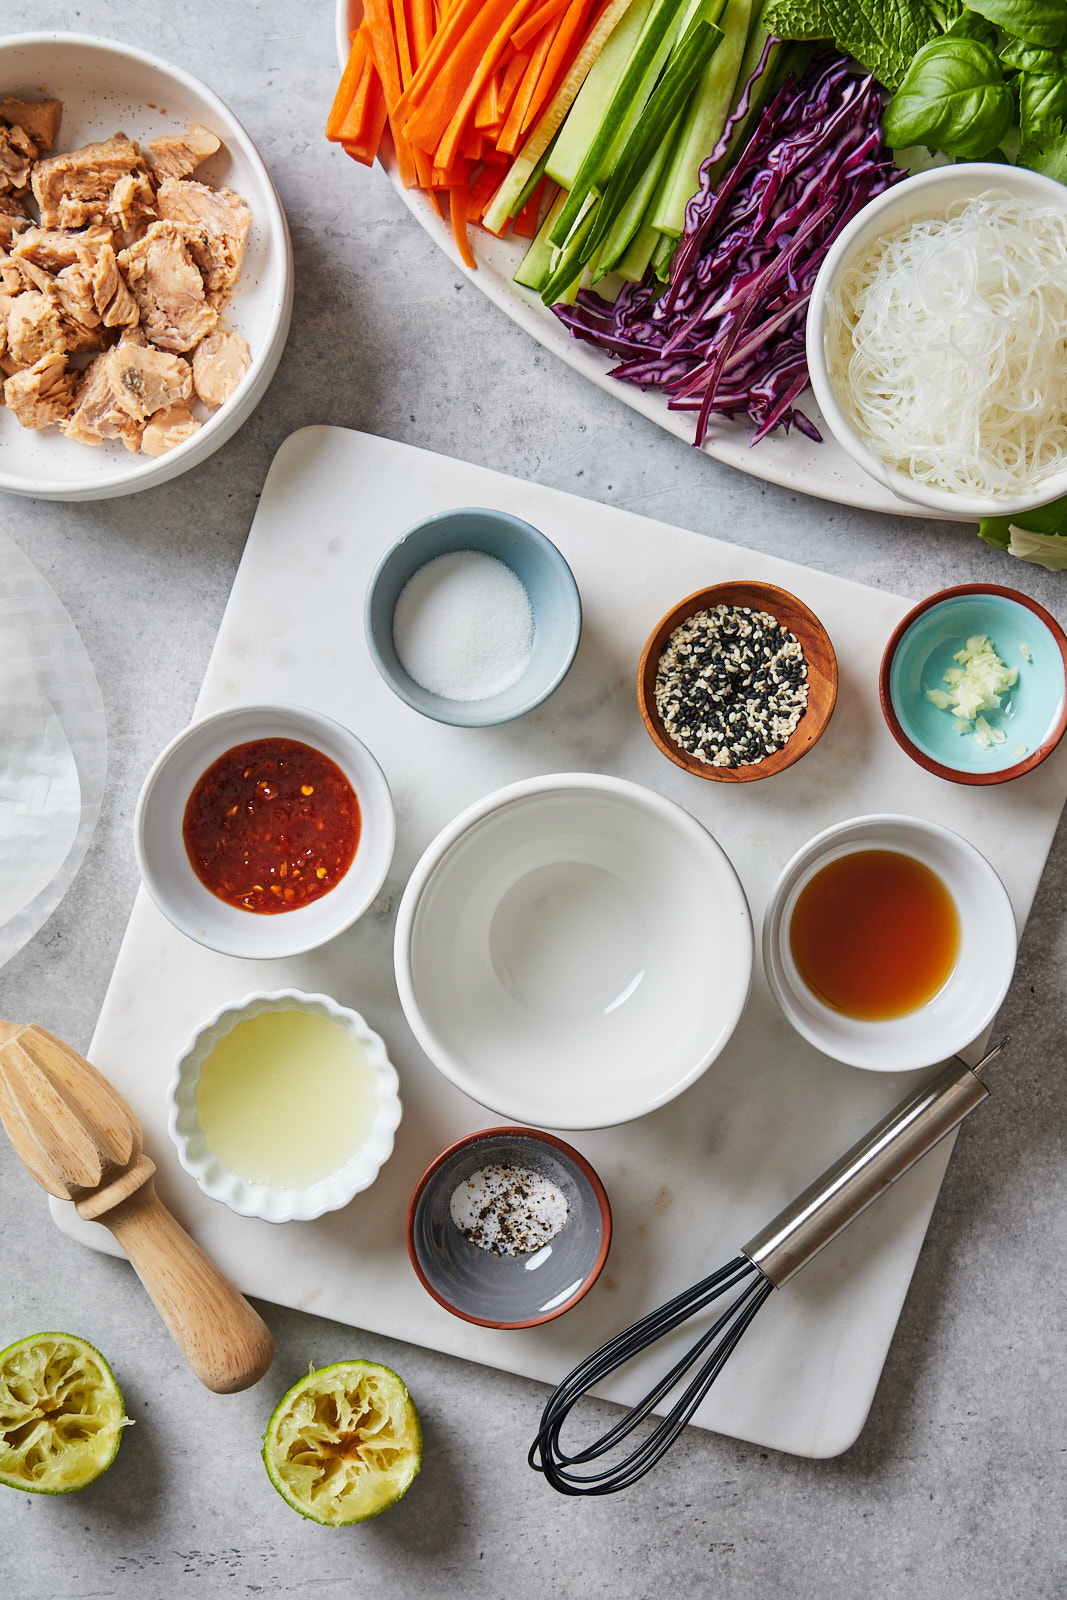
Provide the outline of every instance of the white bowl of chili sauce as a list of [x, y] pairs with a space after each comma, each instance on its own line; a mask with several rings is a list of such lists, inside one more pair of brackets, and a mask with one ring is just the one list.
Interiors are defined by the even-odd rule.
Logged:
[[142, 878], [154, 903], [181, 932], [208, 948], [242, 958], [280, 958], [318, 947], [350, 927], [372, 904], [387, 875], [395, 842], [395, 814], [387, 780], [371, 752], [349, 729], [319, 712], [296, 706], [250, 705], [229, 708], [191, 724], [161, 752], [144, 782], [135, 815], [135, 849]]

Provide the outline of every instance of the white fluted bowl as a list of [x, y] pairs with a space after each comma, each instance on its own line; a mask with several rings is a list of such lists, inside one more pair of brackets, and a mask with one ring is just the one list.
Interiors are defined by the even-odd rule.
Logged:
[[[394, 1136], [402, 1116], [398, 1078], [383, 1041], [356, 1011], [339, 1005], [328, 996], [284, 989], [273, 993], [257, 992], [221, 1010], [200, 1027], [178, 1061], [168, 1092], [168, 1128], [182, 1166], [196, 1181], [203, 1192], [239, 1214], [276, 1223], [311, 1220], [348, 1204], [356, 1194], [370, 1187], [393, 1150]], [[224, 1166], [208, 1145], [197, 1116], [197, 1089], [202, 1068], [218, 1042], [238, 1024], [267, 1010], [297, 1009], [326, 1018], [344, 1028], [363, 1049], [375, 1077], [376, 1108], [370, 1131], [361, 1145], [343, 1166], [304, 1188], [277, 1187], [253, 1183]]]

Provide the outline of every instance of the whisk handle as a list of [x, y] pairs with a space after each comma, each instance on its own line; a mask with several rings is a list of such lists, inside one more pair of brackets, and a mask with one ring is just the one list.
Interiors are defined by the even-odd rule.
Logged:
[[743, 1252], [773, 1285], [780, 1287], [930, 1149], [958, 1125], [990, 1093], [974, 1070], [955, 1057], [935, 1076], [906, 1098], [743, 1247]]

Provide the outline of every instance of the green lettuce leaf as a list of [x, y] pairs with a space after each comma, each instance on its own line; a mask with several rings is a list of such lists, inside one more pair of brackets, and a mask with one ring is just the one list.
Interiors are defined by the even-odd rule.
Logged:
[[921, 0], [772, 0], [763, 13], [763, 22], [772, 35], [785, 39], [831, 39], [889, 90], [900, 87], [912, 59], [922, 46], [941, 35], [941, 27], [932, 10]]
[[1067, 496], [1036, 509], [1010, 517], [986, 518], [980, 522], [979, 536], [989, 544], [1018, 558], [1042, 566], [1051, 571], [1067, 570]]

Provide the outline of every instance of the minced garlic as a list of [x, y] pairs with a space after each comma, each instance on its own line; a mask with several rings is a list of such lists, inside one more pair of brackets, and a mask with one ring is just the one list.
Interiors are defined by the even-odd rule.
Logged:
[[[939, 709], [951, 711], [959, 721], [959, 733], [971, 733], [983, 751], [1006, 741], [1006, 733], [988, 721], [984, 713], [1001, 709], [1004, 692], [1017, 684], [1018, 668], [1008, 668], [998, 655], [988, 635], [975, 635], [967, 639], [965, 647], [953, 655], [957, 665], [946, 670], [942, 680], [949, 686], [947, 691], [939, 688], [926, 691], [926, 697]], [[1005, 713], [1010, 715], [1010, 701]]]

